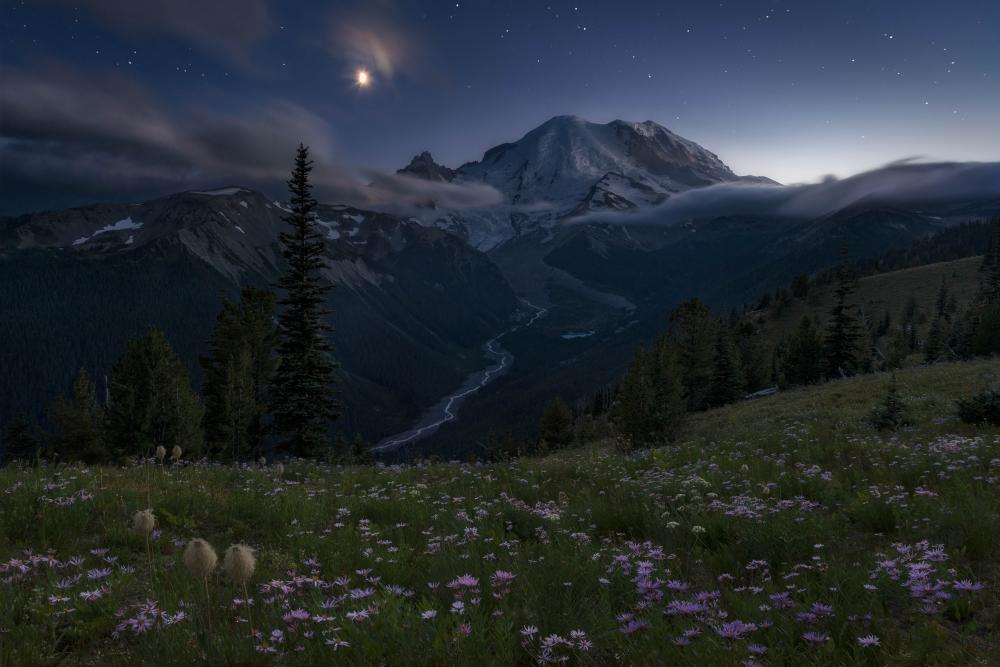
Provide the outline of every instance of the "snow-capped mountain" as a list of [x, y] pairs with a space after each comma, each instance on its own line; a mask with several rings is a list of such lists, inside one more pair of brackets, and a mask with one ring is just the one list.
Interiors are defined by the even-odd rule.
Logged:
[[464, 232], [472, 245], [488, 250], [526, 232], [555, 225], [567, 217], [598, 209], [632, 209], [658, 204], [672, 194], [699, 187], [741, 179], [713, 153], [652, 121], [636, 122], [617, 120], [602, 125], [574, 116], [556, 116], [515, 141], [488, 149], [479, 161], [464, 164], [455, 171], [436, 163], [426, 151], [398, 173], [438, 181], [486, 183], [504, 194], [505, 204], [490, 209], [458, 213], [440, 210], [424, 216], [425, 222]]

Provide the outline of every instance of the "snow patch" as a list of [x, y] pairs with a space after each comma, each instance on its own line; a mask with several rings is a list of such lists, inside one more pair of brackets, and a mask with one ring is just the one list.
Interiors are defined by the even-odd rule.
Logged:
[[561, 338], [565, 340], [570, 340], [589, 337], [595, 334], [595, 331], [591, 330], [582, 331], [581, 332], [573, 331], [566, 332], [561, 335]]
[[235, 225], [235, 228], [240, 232], [245, 235], [246, 233], [239, 225]]
[[239, 203], [242, 207], [246, 209], [249, 207], [246, 201], [242, 200]]
[[73, 242], [73, 246], [81, 245], [101, 234], [120, 231], [140, 229], [144, 224], [140, 222], [134, 222], [130, 216], [124, 219], [108, 225], [96, 231], [88, 237], [80, 237]]

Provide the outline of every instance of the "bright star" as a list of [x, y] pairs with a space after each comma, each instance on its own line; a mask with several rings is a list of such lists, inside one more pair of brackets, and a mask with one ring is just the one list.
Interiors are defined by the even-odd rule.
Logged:
[[362, 68], [356, 72], [356, 84], [360, 87], [367, 87], [371, 84], [371, 79], [370, 75], [368, 71]]

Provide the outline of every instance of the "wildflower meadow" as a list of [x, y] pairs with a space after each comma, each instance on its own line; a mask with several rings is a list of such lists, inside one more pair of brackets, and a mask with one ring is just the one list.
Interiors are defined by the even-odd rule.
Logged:
[[371, 467], [345, 467], [297, 461], [234, 466], [191, 461], [177, 451], [125, 467], [9, 467], [0, 471], [0, 665], [224, 664], [515, 665], [560, 663], [594, 665], [947, 665], [1000, 663], [1000, 428], [965, 424], [954, 418], [955, 403], [982, 374], [1000, 372], [1000, 361], [912, 369], [898, 374], [899, 393], [913, 415], [911, 427], [878, 432], [866, 420], [888, 379], [870, 375], [696, 414], [675, 445], [625, 454], [604, 441], [544, 458], [497, 463], [443, 462]]

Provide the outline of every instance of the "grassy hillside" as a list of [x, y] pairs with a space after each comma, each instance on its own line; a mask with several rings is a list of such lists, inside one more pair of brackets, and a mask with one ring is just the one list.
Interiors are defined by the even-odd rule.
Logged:
[[[932, 264], [862, 277], [851, 301], [858, 305], [872, 321], [878, 322], [887, 311], [894, 324], [898, 324], [911, 297], [915, 300], [920, 311], [925, 316], [918, 326], [923, 334], [930, 326], [942, 280], [946, 281], [949, 294], [954, 294], [958, 303], [963, 307], [973, 297], [978, 285], [978, 273], [983, 259], [979, 256]], [[805, 314], [824, 322], [833, 303], [835, 285], [831, 284], [812, 288], [808, 298], [794, 300], [791, 305], [784, 307], [776, 316], [766, 317], [763, 332], [773, 339], [791, 333]]]
[[[913, 428], [894, 434], [874, 432], [864, 419], [886, 387], [886, 376], [859, 377], [698, 414], [676, 447], [623, 455], [601, 444], [540, 459], [493, 465], [449, 464], [384, 468], [338, 468], [312, 464], [246, 469], [206, 465], [0, 470], [0, 664], [251, 664], [339, 662], [352, 665], [533, 664], [565, 657], [576, 664], [816, 664], [985, 665], [1000, 662], [1000, 429], [969, 426], [953, 420], [954, 399], [1000, 373], [1000, 360], [912, 369], [899, 373], [900, 390], [916, 418]], [[246, 591], [217, 570], [205, 582], [189, 575], [181, 558], [186, 540], [202, 536], [220, 550], [237, 541], [257, 549], [257, 568]], [[149, 541], [130, 527], [132, 513], [150, 507], [159, 524]]]

